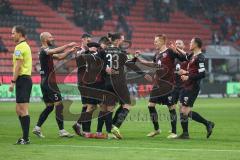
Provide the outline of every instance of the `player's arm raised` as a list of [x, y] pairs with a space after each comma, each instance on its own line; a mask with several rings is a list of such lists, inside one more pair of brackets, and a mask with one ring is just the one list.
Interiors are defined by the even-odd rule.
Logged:
[[136, 51], [134, 60], [135, 62], [139, 62], [144, 65], [150, 67], [156, 67], [156, 63], [155, 63], [152, 61], [145, 60], [145, 59], [140, 57], [139, 55], [140, 51]]
[[77, 47], [73, 47], [73, 48], [69, 50], [64, 52], [65, 53], [53, 54], [53, 58], [57, 60], [62, 60], [66, 58], [69, 54], [76, 52], [76, 50], [79, 48]]
[[46, 52], [49, 56], [50, 55], [61, 53], [66, 49], [70, 47], [72, 47], [76, 45], [76, 43], [75, 42], [71, 42], [71, 43], [64, 45], [63, 46], [52, 49], [48, 49]]

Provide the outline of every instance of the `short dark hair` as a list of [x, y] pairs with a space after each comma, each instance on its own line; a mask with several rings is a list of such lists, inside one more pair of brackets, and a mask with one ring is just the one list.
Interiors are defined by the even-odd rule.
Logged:
[[199, 48], [202, 48], [203, 43], [201, 39], [198, 37], [194, 37], [196, 38], [193, 38], [195, 43], [196, 43]]
[[14, 27], [17, 33], [21, 33], [24, 38], [26, 35], [26, 30], [24, 26], [20, 25], [17, 25], [13, 27], [13, 29]]
[[104, 44], [109, 44], [110, 42], [109, 38], [105, 36], [104, 36], [100, 38], [98, 42], [99, 44], [103, 43]]
[[108, 37], [112, 40], [110, 41], [114, 41], [118, 39], [121, 39], [122, 34], [117, 32], [115, 33], [108, 33]]
[[84, 33], [81, 38], [90, 38], [93, 37], [89, 34], [88, 33]]

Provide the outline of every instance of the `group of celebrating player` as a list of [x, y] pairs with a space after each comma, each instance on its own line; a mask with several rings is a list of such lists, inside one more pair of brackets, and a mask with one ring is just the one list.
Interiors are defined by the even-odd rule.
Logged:
[[[189, 116], [192, 120], [206, 125], [207, 134], [207, 138], [209, 138], [214, 127], [214, 123], [205, 119], [198, 113], [191, 110], [199, 92], [201, 79], [205, 77], [205, 73], [204, 56], [202, 52], [202, 42], [200, 38], [193, 38], [190, 43], [190, 48], [191, 54], [184, 51], [184, 44], [182, 40], [178, 40], [168, 48], [166, 35], [162, 34], [155, 36], [154, 43], [156, 51], [152, 61], [148, 61], [142, 57], [137, 51], [132, 58], [128, 58], [128, 53], [124, 50], [122, 46], [125, 41], [123, 35], [119, 33], [112, 33], [100, 38], [98, 43], [91, 41], [91, 35], [87, 34], [82, 34], [82, 43], [80, 47], [75, 42], [59, 47], [54, 47], [54, 38], [49, 32], [44, 32], [39, 36], [42, 44], [39, 56], [41, 67], [40, 73], [41, 75], [41, 88], [46, 106], [40, 115], [37, 123], [33, 130], [34, 134], [42, 138], [45, 136], [42, 133], [41, 128], [50, 113], [55, 109], [56, 119], [59, 129], [59, 136], [64, 137], [70, 137], [74, 136], [64, 129], [64, 117], [63, 110], [64, 108], [60, 91], [57, 85], [56, 76], [53, 59], [62, 60], [70, 55], [76, 60], [78, 81], [78, 87], [81, 97], [83, 107], [79, 118], [76, 123], [72, 127], [76, 134], [88, 138], [111, 139], [122, 139], [123, 137], [119, 129], [126, 118], [132, 106], [130, 95], [127, 85], [126, 74], [125, 68], [127, 67], [146, 79], [152, 83], [153, 87], [150, 95], [148, 107], [152, 123], [154, 127], [154, 131], [149, 133], [147, 137], [153, 137], [161, 133], [158, 121], [158, 114], [156, 110], [156, 104], [168, 105], [172, 129], [170, 134], [167, 138], [189, 139], [188, 124]], [[93, 113], [98, 105], [100, 108], [96, 134], [91, 134], [91, 122]], [[177, 136], [177, 121], [176, 104], [180, 100], [180, 120], [183, 131], [181, 135]], [[156, 70], [152, 78], [148, 72], [142, 71], [138, 64], [144, 65]], [[29, 137], [20, 139], [17, 144], [29, 144]], [[121, 104], [113, 117], [114, 108], [117, 103]], [[105, 122], [107, 134], [103, 134], [102, 129]]]

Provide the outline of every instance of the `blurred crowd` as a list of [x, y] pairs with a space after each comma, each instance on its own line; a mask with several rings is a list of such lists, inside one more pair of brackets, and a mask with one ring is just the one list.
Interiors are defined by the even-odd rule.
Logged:
[[136, 2], [136, 0], [115, 0], [111, 5], [109, 0], [100, 0], [102, 1], [94, 0], [72, 0], [74, 12], [74, 18], [75, 24], [81, 27], [83, 27], [86, 32], [90, 33], [94, 30], [102, 30], [105, 21], [108, 20], [112, 19], [113, 12], [115, 13], [114, 14], [118, 16], [118, 20], [116, 25], [116, 29], [117, 31], [121, 31], [126, 33], [128, 39], [131, 39], [132, 33], [132, 28], [127, 22], [125, 18], [126, 15], [127, 17], [130, 13], [130, 9]]
[[43, 0], [43, 2], [51, 7], [52, 9], [57, 10], [59, 6], [61, 6], [63, 2], [63, 0]]
[[238, 17], [239, 15], [234, 14], [235, 11], [239, 11], [240, 7], [240, 1], [234, 0], [178, 0], [178, 7], [182, 10], [183, 10], [189, 15], [194, 18], [198, 18], [199, 16], [203, 16], [207, 18], [211, 21], [211, 23], [217, 26], [220, 26], [218, 30], [214, 31], [212, 37], [212, 43], [215, 44], [219, 44], [223, 41], [225, 40], [229, 40], [233, 42], [240, 40], [240, 24], [238, 21]]
[[7, 0], [0, 0], [0, 15], [4, 15], [8, 14], [8, 15], [12, 13], [12, 9], [9, 1]]
[[160, 22], [168, 22], [170, 17], [170, 13], [172, 12], [172, 0], [152, 0], [152, 3], [147, 3], [146, 7], [145, 8], [145, 18], [149, 21], [156, 21], [156, 20]]

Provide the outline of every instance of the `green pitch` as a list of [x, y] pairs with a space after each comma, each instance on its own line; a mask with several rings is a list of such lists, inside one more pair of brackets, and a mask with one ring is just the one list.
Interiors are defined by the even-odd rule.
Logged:
[[[131, 111], [127, 121], [123, 125], [121, 129], [124, 139], [122, 140], [106, 140], [86, 139], [76, 136], [71, 139], [63, 139], [58, 137], [58, 132], [55, 120], [55, 113], [53, 112], [43, 126], [43, 132], [46, 137], [45, 139], [39, 139], [30, 132], [31, 145], [23, 146], [12, 145], [21, 135], [18, 119], [15, 113], [15, 108], [14, 103], [10, 103], [0, 102], [0, 155], [1, 159], [10, 160], [52, 160], [56, 159], [61, 160], [81, 159], [88, 160], [99, 160], [108, 159], [116, 160], [120, 159], [129, 160], [157, 160], [161, 159], [166, 160], [202, 160], [206, 159], [217, 160], [239, 160], [240, 154], [240, 99], [234, 98], [229, 99], [198, 99], [194, 109], [209, 119], [216, 123], [216, 127], [212, 136], [208, 141], [206, 138], [206, 133], [205, 129], [202, 125], [192, 121], [190, 123], [190, 133], [191, 139], [186, 141], [180, 140], [170, 140], [166, 139], [170, 128], [169, 115], [166, 107], [158, 106], [158, 110], [160, 113], [160, 125], [163, 133], [154, 138], [147, 138], [146, 134], [153, 129], [151, 122], [148, 119], [147, 100], [139, 100], [136, 105]], [[31, 131], [37, 121], [38, 117], [44, 106], [44, 103], [30, 103], [31, 127]], [[81, 102], [74, 102], [70, 112], [77, 114], [81, 111]], [[65, 129], [73, 133], [71, 127], [74, 122], [65, 122]], [[96, 119], [92, 126], [92, 131], [96, 132]], [[181, 132], [179, 121], [178, 123], [178, 133]]]

